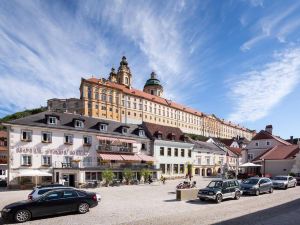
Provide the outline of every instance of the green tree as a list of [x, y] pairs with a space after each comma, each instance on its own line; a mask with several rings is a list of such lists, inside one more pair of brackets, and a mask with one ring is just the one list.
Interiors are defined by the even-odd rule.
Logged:
[[144, 179], [144, 181], [148, 180], [149, 177], [151, 173], [149, 169], [142, 169], [141, 171], [141, 175]]
[[124, 168], [123, 175], [124, 177], [127, 185], [128, 185], [130, 181], [131, 181], [133, 177], [133, 173], [131, 169], [126, 168], [125, 170]]
[[104, 178], [106, 186], [110, 185], [108, 184], [111, 183], [114, 178], [115, 175], [114, 174], [112, 171], [113, 170], [107, 169], [104, 171], [103, 170], [102, 177]]

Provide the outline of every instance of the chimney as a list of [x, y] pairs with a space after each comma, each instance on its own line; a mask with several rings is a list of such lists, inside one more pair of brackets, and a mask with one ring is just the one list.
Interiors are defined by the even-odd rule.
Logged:
[[267, 125], [265, 129], [265, 131], [269, 132], [271, 135], [272, 133], [273, 128], [272, 125]]
[[290, 136], [290, 143], [293, 144], [293, 136]]

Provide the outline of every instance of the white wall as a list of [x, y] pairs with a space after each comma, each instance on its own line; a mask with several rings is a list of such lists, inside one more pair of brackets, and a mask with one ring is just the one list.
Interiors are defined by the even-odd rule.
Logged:
[[[294, 159], [290, 159], [288, 160], [266, 160], [265, 163], [265, 173], [267, 174], [271, 174], [272, 176], [283, 175], [288, 175], [291, 171], [293, 165], [295, 161]], [[262, 168], [262, 173], [264, 170], [264, 168]], [[264, 163], [261, 164], [264, 165]]]

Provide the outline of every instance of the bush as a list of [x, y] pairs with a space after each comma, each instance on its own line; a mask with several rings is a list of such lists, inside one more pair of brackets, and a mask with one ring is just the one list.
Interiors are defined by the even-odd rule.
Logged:
[[141, 172], [141, 176], [144, 177], [144, 181], [148, 180], [151, 173], [150, 170], [146, 169], [142, 169]]
[[124, 177], [127, 185], [128, 185], [130, 181], [131, 181], [133, 177], [133, 173], [131, 169], [124, 169], [123, 174]]
[[107, 170], [103, 171], [102, 176], [105, 181], [105, 183], [108, 187], [109, 183], [111, 183], [114, 178], [115, 175], [114, 174], [110, 169], [105, 169]]
[[295, 177], [297, 175], [295, 173], [291, 172], [290, 171], [289, 175]]

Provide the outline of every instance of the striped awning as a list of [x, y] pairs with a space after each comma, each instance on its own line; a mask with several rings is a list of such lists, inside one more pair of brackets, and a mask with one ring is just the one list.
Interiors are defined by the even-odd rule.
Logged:
[[141, 161], [141, 158], [139, 157], [135, 154], [136, 155], [121, 155], [122, 158], [127, 161]]
[[154, 162], [155, 160], [155, 158], [151, 156], [140, 154], [136, 156], [138, 156], [142, 161], [150, 162]]
[[119, 161], [123, 161], [123, 157], [122, 159], [121, 155], [117, 154], [106, 154], [103, 153], [99, 154], [99, 155], [102, 160], [112, 160]]
[[97, 136], [97, 139], [100, 140], [107, 140], [113, 142], [115, 141], [127, 143], [136, 143], [136, 141], [134, 140], [127, 139], [121, 138], [117, 138], [102, 136]]

